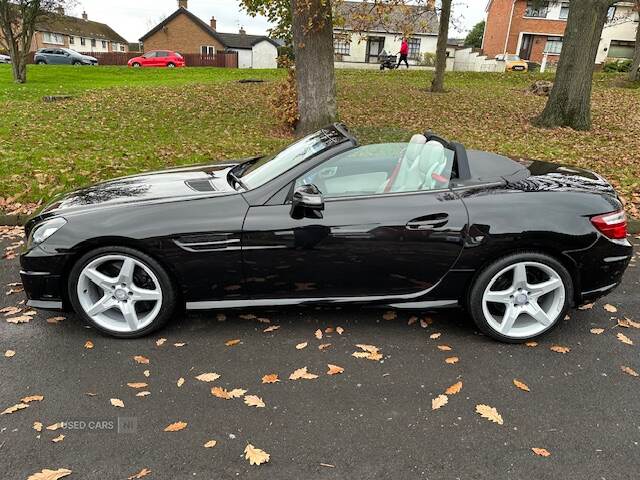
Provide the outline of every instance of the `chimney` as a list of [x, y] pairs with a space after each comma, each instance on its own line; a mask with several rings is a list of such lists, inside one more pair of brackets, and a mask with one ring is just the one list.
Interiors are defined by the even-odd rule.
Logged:
[[217, 24], [215, 17], [212, 16], [210, 22], [210, 26], [215, 32]]
[[88, 16], [85, 10], [82, 14], [82, 16], [83, 20], [87, 21], [88, 20]]
[[65, 11], [63, 6], [61, 5], [56, 7], [56, 12], [60, 15], [65, 15]]
[[179, 8], [188, 9], [188, 0], [178, 0], [178, 6]]
[[240, 35], [245, 35], [246, 33], [245, 29], [242, 27], [240, 27], [239, 32]]

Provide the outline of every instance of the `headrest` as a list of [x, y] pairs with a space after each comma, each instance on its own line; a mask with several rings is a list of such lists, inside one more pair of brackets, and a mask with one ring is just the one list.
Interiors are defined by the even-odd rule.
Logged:
[[411, 137], [410, 144], [423, 144], [427, 143], [427, 140], [425, 136], [421, 134], [416, 134]]
[[446, 161], [444, 146], [439, 142], [432, 140], [425, 144], [422, 150], [419, 161], [419, 167], [421, 172], [425, 173], [435, 165], [442, 163]]

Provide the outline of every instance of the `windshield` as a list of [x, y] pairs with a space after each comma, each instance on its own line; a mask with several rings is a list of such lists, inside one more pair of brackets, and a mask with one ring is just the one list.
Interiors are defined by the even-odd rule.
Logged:
[[242, 184], [248, 189], [254, 189], [270, 181], [315, 155], [330, 148], [335, 145], [342, 142], [346, 137], [334, 127], [323, 129], [307, 136], [289, 146], [279, 153], [273, 156], [263, 157], [244, 171], [241, 177]]
[[520, 57], [517, 55], [507, 55], [507, 60], [510, 61], [520, 61]]

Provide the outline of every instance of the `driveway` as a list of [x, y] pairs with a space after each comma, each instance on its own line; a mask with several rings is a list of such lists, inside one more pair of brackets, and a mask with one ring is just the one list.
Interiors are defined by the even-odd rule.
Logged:
[[[43, 469], [71, 469], [70, 479], [358, 479], [633, 479], [640, 470], [640, 378], [629, 373], [640, 372], [640, 329], [618, 326], [618, 318], [640, 322], [640, 261], [633, 262], [621, 287], [589, 309], [571, 312], [561, 326], [534, 346], [499, 344], [479, 334], [466, 314], [458, 310], [435, 314], [367, 309], [290, 309], [212, 312], [182, 316], [152, 337], [128, 341], [109, 339], [82, 325], [74, 315], [49, 324], [57, 314], [37, 313], [29, 322], [13, 324], [4, 320], [25, 315], [0, 316], [0, 411], [17, 404], [26, 396], [44, 396], [27, 403], [28, 407], [0, 416], [0, 468], [3, 480], [24, 479]], [[0, 308], [19, 305], [23, 293], [5, 294], [18, 279], [19, 265], [15, 260], [0, 260]], [[221, 397], [238, 388], [260, 398], [265, 407], [246, 406], [244, 397], [221, 399], [211, 394], [212, 386]], [[270, 454], [270, 462], [251, 466], [242, 453], [248, 443]], [[382, 360], [353, 357], [357, 343], [377, 347]], [[478, 404], [495, 408], [503, 423], [496, 423], [476, 413]], [[305, 366], [318, 378], [289, 380], [291, 373]], [[195, 378], [206, 372], [221, 375], [210, 383]], [[327, 375], [328, 363], [344, 368], [343, 374]], [[261, 383], [263, 375], [278, 374], [279, 383]], [[545, 449], [551, 456], [536, 455], [531, 448]], [[45, 429], [59, 422], [66, 422], [65, 428]], [[33, 429], [34, 421], [43, 424], [41, 433]], [[11, 240], [0, 240], [1, 253]], [[203, 445], [213, 439], [217, 443], [209, 449]], [[514, 378], [525, 384], [517, 389]], [[5, 358], [7, 349], [16, 354]]]

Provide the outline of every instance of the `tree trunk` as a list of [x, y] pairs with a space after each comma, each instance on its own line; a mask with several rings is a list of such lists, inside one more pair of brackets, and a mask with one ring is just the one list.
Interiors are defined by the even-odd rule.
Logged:
[[592, 81], [598, 47], [605, 22], [608, 6], [613, 2], [605, 0], [572, 0], [566, 27], [562, 51], [556, 74], [555, 83], [543, 113], [533, 122], [538, 126], [551, 128], [558, 127], [570, 127], [577, 130], [589, 130], [591, 126], [591, 103]]
[[[635, 44], [634, 56], [633, 60], [629, 74], [629, 79], [632, 81], [636, 81], [640, 80], [640, 25], [638, 25], [637, 28]], [[638, 12], [640, 15], [640, 2], [636, 2]]]
[[292, 25], [295, 60], [295, 67], [298, 99], [299, 121], [296, 128], [296, 132], [301, 135], [317, 130], [336, 121], [337, 111], [334, 65], [333, 29], [331, 5], [330, 0], [292, 0]]
[[447, 44], [452, 0], [442, 0], [441, 14], [439, 21], [439, 29], [437, 45], [435, 72], [431, 87], [431, 92], [444, 92], [444, 78], [446, 67], [447, 56], [446, 53]]

